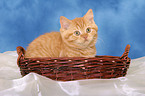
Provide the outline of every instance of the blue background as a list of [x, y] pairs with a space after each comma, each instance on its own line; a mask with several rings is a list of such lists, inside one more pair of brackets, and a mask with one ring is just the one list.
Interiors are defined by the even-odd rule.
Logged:
[[94, 17], [94, 19], [99, 28], [98, 34], [99, 36], [98, 41], [96, 45], [97, 49], [97, 54], [100, 55], [106, 55], [121, 56], [124, 51], [126, 45], [129, 44], [131, 45], [131, 50], [129, 56], [129, 57], [134, 58], [138, 58], [144, 56], [145, 56], [145, 0], [0, 0], [0, 52], [11, 51], [16, 50], [17, 45], [18, 46], [22, 46], [26, 48], [30, 42], [40, 35], [45, 33], [48, 32], [55, 31], [59, 31], [60, 27], [60, 23], [59, 20], [60, 16], [64, 16], [68, 18], [69, 19], [73, 19], [77, 17], [82, 17], [89, 9], [93, 9]]

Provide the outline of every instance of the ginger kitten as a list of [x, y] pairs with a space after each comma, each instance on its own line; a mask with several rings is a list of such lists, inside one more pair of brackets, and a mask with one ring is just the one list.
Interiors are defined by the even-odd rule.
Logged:
[[92, 9], [89, 9], [87, 13], [83, 16], [85, 17], [76, 18], [72, 20], [70, 20], [66, 18], [63, 16], [60, 17], [60, 23], [61, 25], [60, 32], [55, 32], [47, 33], [43, 35], [40, 36], [30, 43], [26, 51], [25, 58], [29, 58], [44, 57], [94, 57], [96, 54], [96, 48], [95, 46], [97, 38], [97, 34], [98, 28], [93, 19], [93, 14]]

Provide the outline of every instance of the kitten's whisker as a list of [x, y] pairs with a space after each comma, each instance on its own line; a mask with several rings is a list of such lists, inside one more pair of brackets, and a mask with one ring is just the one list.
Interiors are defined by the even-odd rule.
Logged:
[[103, 39], [102, 38], [98, 38], [97, 40], [97, 44], [96, 44], [98, 48], [104, 48], [103, 45], [104, 47], [105, 43]]
[[102, 44], [106, 43], [102, 40], [104, 39], [99, 38], [97, 40], [98, 43], [104, 43]]

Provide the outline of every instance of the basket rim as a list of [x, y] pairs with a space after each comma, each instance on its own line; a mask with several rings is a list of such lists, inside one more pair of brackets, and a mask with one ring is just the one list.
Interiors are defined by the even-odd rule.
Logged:
[[24, 56], [26, 51], [25, 50], [23, 47], [19, 46], [15, 49], [17, 49], [18, 59], [22, 58], [25, 59], [40, 59], [38, 60], [43, 59], [63, 59], [61, 58], [66, 59], [71, 59], [80, 58], [84, 58], [85, 59], [86, 58], [87, 59], [99, 57], [105, 57], [116, 58], [114, 57], [122, 59], [124, 58], [128, 58], [129, 51], [130, 49], [130, 45], [128, 44], [125, 49], [124, 54], [123, 52], [122, 56], [117, 56], [103, 55], [97, 55], [94, 57], [39, 57], [33, 58], [35, 57], [31, 58], [25, 58]]

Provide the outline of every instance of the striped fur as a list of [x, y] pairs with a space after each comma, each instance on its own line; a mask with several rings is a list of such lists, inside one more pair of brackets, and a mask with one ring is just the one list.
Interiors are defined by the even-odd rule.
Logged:
[[[93, 18], [93, 14], [91, 8], [86, 14], [84, 17], [76, 18], [72, 20], [70, 20], [62, 16], [61, 15], [60, 22], [61, 25], [60, 32], [55, 32], [47, 33], [43, 35], [40, 36], [30, 43], [28, 47], [27, 48], [25, 56], [26, 58], [41, 57], [94, 57], [96, 54], [96, 50], [95, 43], [96, 45], [98, 27], [97, 26], [92, 18]], [[79, 31], [80, 33], [79, 37], [78, 35], [77, 37], [74, 33], [75, 31]], [[90, 28], [91, 32], [89, 33], [86, 32], [87, 27], [88, 28]]]

